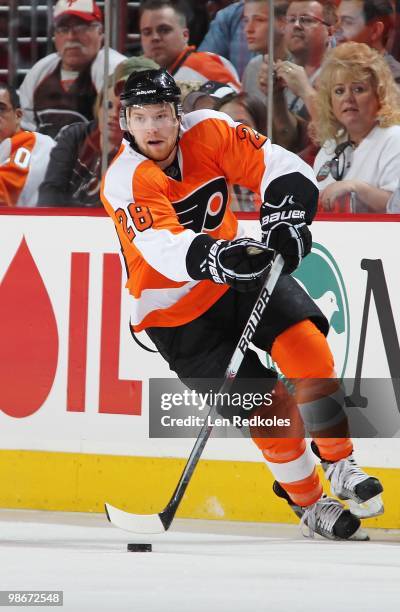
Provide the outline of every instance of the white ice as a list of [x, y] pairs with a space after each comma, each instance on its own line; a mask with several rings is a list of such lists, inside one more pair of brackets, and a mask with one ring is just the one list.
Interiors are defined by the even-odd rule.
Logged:
[[[170, 531], [163, 535], [149, 536], [144, 540], [119, 530], [109, 524], [103, 515], [93, 514], [0, 510], [0, 590], [64, 590], [64, 607], [46, 609], [80, 612], [120, 612], [357, 612], [399, 612], [400, 605], [400, 533], [370, 530], [371, 542], [333, 542], [320, 539], [304, 539], [296, 526], [175, 520]], [[153, 553], [131, 553], [126, 551], [127, 542], [152, 542]]]

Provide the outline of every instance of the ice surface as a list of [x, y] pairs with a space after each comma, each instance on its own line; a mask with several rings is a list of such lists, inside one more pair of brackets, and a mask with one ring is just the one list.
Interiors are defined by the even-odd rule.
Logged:
[[[370, 530], [371, 542], [333, 542], [320, 539], [303, 539], [297, 526], [175, 520], [171, 531], [161, 535], [139, 538], [118, 530], [108, 523], [105, 516], [87, 514], [0, 510], [0, 590], [64, 590], [64, 608], [47, 608], [79, 612], [118, 611], [141, 612], [365, 612], [371, 611], [396, 612], [400, 609], [400, 533]], [[152, 542], [153, 553], [130, 553], [125, 550], [127, 542]]]

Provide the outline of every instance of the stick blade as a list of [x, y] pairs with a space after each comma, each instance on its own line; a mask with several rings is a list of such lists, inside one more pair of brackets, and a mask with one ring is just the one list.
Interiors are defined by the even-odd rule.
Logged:
[[106, 503], [105, 506], [105, 510], [109, 521], [117, 527], [126, 531], [139, 534], [157, 534], [164, 533], [166, 530], [158, 514], [135, 514], [124, 511]]

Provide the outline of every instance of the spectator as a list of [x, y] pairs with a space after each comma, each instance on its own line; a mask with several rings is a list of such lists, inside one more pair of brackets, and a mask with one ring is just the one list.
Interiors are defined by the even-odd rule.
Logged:
[[197, 50], [216, 53], [230, 60], [238, 72], [240, 78], [242, 78], [243, 72], [249, 61], [254, 55], [249, 49], [247, 43], [242, 20], [243, 14], [244, 1], [243, 0], [236, 2], [218, 11], [215, 18], [211, 23], [208, 31], [204, 39]]
[[400, 63], [391, 55], [386, 50], [386, 46], [390, 35], [394, 27], [394, 12], [392, 0], [341, 0], [338, 9], [338, 27], [336, 31], [336, 35], [339, 41], [349, 41], [362, 42], [367, 44], [382, 54], [390, 68], [396, 82], [400, 83]]
[[179, 81], [194, 81], [205, 82], [210, 79], [226, 83], [232, 83], [235, 87], [240, 87], [238, 76], [234, 67], [229, 61], [215, 54], [196, 52], [194, 46], [188, 46], [189, 33], [184, 5], [178, 1], [166, 0], [144, 0], [140, 6], [139, 23], [143, 51], [145, 56], [152, 59], [162, 67], [167, 69]]
[[[20, 88], [21, 102], [24, 114], [24, 126], [28, 129], [36, 129], [54, 137], [62, 126], [78, 121], [90, 121], [93, 117], [93, 107], [97, 94], [103, 86], [104, 64], [102, 12], [93, 0], [75, 0], [74, 4], [67, 0], [58, 0], [54, 8], [54, 22], [55, 28], [54, 39], [56, 51], [38, 61], [27, 74]], [[115, 68], [125, 57], [114, 50], [110, 49], [109, 61], [110, 65], [109, 71], [110, 75]]]
[[[243, 90], [257, 96], [265, 105], [266, 101], [265, 93], [259, 88], [258, 81], [258, 76], [263, 60], [263, 55], [268, 54], [269, 5], [268, 0], [245, 0], [244, 5], [243, 23], [248, 46], [250, 50], [257, 53], [255, 57], [251, 59], [244, 71], [242, 79]], [[274, 6], [274, 60], [282, 60], [289, 59], [284, 40], [284, 35], [286, 23], [286, 14], [289, 2], [287, 1], [277, 1]]]
[[[286, 18], [285, 44], [294, 61], [279, 60], [275, 63], [274, 104], [273, 135], [275, 142], [295, 152], [299, 152], [310, 143], [307, 134], [307, 122], [312, 114], [315, 95], [314, 85], [318, 77], [322, 61], [330, 40], [330, 30], [336, 20], [335, 5], [328, 0], [294, 0], [288, 7]], [[261, 90], [267, 93], [267, 78], [268, 64], [265, 60], [260, 68], [259, 81]]]
[[239, 92], [229, 85], [214, 81], [208, 81], [201, 85], [198, 90], [190, 92], [183, 101], [183, 111], [186, 113], [196, 110], [207, 109], [214, 109], [221, 98], [230, 94], [238, 93]]
[[313, 126], [318, 141], [322, 146], [315, 159], [314, 168], [320, 191], [320, 204], [323, 210], [330, 211], [347, 207], [352, 194], [353, 212], [385, 212], [390, 197], [396, 188], [400, 174], [400, 92], [382, 55], [363, 43], [348, 42], [340, 45], [330, 52], [320, 74], [317, 101], [318, 114]]
[[103, 143], [103, 129], [106, 120], [108, 125], [108, 148], [110, 161], [117, 152], [122, 139], [122, 132], [119, 125], [119, 88], [132, 72], [141, 70], [158, 68], [157, 64], [151, 60], [141, 57], [132, 57], [120, 64], [116, 69], [114, 75], [109, 77], [108, 99], [109, 113], [104, 117], [103, 104], [103, 91], [98, 96], [95, 107], [95, 113], [96, 119], [86, 124], [82, 123], [77, 123], [64, 127], [56, 138], [57, 143], [52, 152], [45, 179], [40, 189], [39, 198], [39, 206], [101, 206], [99, 194], [101, 178], [101, 168]]
[[22, 115], [19, 99], [15, 89], [3, 83], [0, 83], [0, 205], [13, 206], [33, 207], [37, 204], [39, 186], [44, 176], [48, 162], [50, 152], [55, 143], [50, 137], [34, 132], [23, 131], [20, 126]]

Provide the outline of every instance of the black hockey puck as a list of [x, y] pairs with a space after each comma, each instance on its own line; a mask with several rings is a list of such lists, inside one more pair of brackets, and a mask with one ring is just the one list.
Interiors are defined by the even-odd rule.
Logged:
[[151, 552], [152, 550], [152, 546], [151, 544], [135, 543], [128, 543], [127, 546], [127, 551], [132, 552]]

